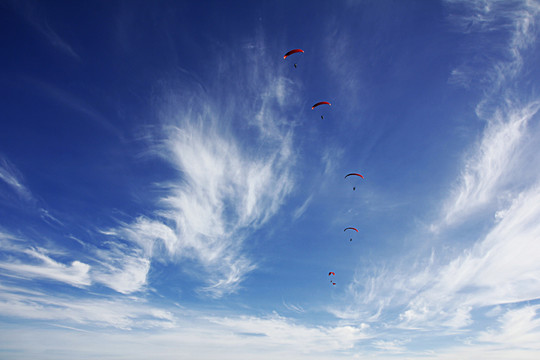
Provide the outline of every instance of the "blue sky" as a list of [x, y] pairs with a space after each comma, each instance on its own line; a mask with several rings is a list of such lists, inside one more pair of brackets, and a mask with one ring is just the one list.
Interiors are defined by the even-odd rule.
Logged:
[[[0, 197], [0, 357], [15, 359], [129, 358], [134, 359], [397, 359], [537, 359], [540, 353], [540, 69], [540, 1], [464, 1], [220, 2], [44, 2], [6, 1], [0, 5], [1, 72]], [[306, 51], [283, 60], [284, 53], [296, 47]], [[333, 104], [310, 109], [319, 100]], [[352, 172], [361, 173], [365, 178], [343, 176]]]

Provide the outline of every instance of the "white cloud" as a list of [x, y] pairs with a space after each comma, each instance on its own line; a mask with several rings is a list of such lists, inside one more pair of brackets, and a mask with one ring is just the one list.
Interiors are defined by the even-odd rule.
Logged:
[[147, 280], [147, 276], [150, 266], [150, 261], [143, 257], [124, 255], [114, 259], [115, 265], [109, 265], [104, 268], [106, 269], [97, 269], [92, 273], [94, 281], [102, 283], [120, 293], [127, 294], [137, 291], [143, 290]]
[[75, 286], [89, 286], [92, 282], [89, 273], [90, 269], [89, 265], [77, 260], [73, 261], [68, 265], [62, 263], [55, 260], [46, 254], [44, 249], [27, 248], [21, 243], [15, 243], [8, 237], [2, 236], [2, 241], [0, 244], [2, 251], [10, 252], [25, 256], [27, 262], [9, 257], [4, 260], [0, 261], [0, 268], [10, 273], [24, 278], [33, 279], [37, 278], [54, 280]]
[[404, 347], [405, 344], [411, 340], [377, 340], [372, 342], [372, 345], [376, 348], [383, 351], [388, 353], [399, 354], [407, 351], [406, 347]]
[[310, 195], [304, 202], [304, 203], [293, 212], [293, 220], [297, 220], [298, 219], [302, 216], [309, 206], [313, 198], [313, 195]]
[[471, 156], [466, 160], [465, 167], [459, 177], [459, 182], [450, 198], [447, 202], [444, 211], [444, 222], [450, 224], [468, 217], [472, 212], [480, 207], [500, 198], [522, 182], [516, 176], [517, 171], [525, 166], [520, 160], [519, 156], [526, 143], [524, 139], [529, 121], [537, 114], [540, 107], [540, 101], [535, 101], [521, 108], [511, 105], [508, 111], [501, 109], [491, 118], [481, 140]]
[[[101, 302], [95, 305], [103, 306], [106, 320], [120, 324], [123, 331], [96, 331], [76, 323], [64, 325], [78, 329], [59, 328], [54, 330], [37, 331], [20, 325], [0, 328], [0, 347], [16, 350], [24, 349], [25, 354], [53, 352], [57, 359], [87, 357], [145, 359], [151, 356], [163, 359], [276, 359], [309, 359], [352, 358], [354, 344], [368, 337], [362, 330], [351, 326], [325, 327], [313, 327], [297, 325], [289, 319], [274, 314], [266, 317], [223, 317], [201, 318], [199, 313], [177, 318], [174, 326], [167, 328], [147, 327], [148, 330], [126, 331], [136, 320], [121, 317], [126, 313], [117, 303]], [[149, 315], [146, 310], [134, 314], [135, 318]], [[80, 330], [91, 331], [91, 337], [86, 333], [82, 337]], [[112, 310], [118, 310], [118, 317], [112, 318]], [[138, 309], [149, 308], [145, 305], [138, 305]], [[89, 314], [83, 309], [82, 316]], [[98, 308], [92, 308], [90, 314]], [[163, 324], [169, 323], [164, 319]], [[72, 315], [68, 310], [67, 315]]]
[[33, 198], [31, 193], [26, 187], [23, 183], [22, 176], [15, 166], [9, 162], [6, 158], [0, 155], [0, 180], [6, 184], [14, 191], [23, 199], [27, 201], [31, 200]]
[[100, 298], [80, 298], [62, 297], [44, 292], [22, 292], [15, 288], [2, 286], [2, 291], [0, 295], [0, 312], [1, 316], [55, 321], [58, 325], [72, 326], [76, 324], [92, 328], [97, 327], [111, 327], [121, 329], [142, 328], [170, 328], [176, 321], [174, 316], [168, 311], [150, 306], [138, 299], [118, 298], [114, 299]]
[[[465, 63], [462, 67], [452, 70], [456, 83], [480, 83], [485, 95], [476, 108], [476, 115], [486, 122], [486, 126], [476, 146], [468, 153], [457, 185], [453, 190], [443, 209], [442, 222], [431, 227], [438, 232], [443, 224], [454, 224], [468, 217], [486, 205], [497, 206], [496, 201], [514, 197], [515, 188], [527, 186], [521, 179], [529, 180], [529, 176], [522, 176], [525, 171], [531, 172], [521, 155], [527, 142], [526, 136], [530, 122], [537, 116], [540, 105], [540, 100], [514, 100], [523, 98], [523, 94], [517, 94], [513, 89], [522, 87], [524, 54], [537, 44], [540, 3], [533, 1], [517, 1], [510, 4], [506, 1], [475, 1], [447, 0], [453, 15], [449, 18], [460, 30], [476, 36], [469, 35], [487, 52], [481, 72], [473, 63]], [[480, 50], [475, 46], [470, 46], [476, 53]], [[501, 36], [485, 37], [496, 33]], [[476, 55], [466, 59], [478, 59]], [[481, 81], [476, 80], [481, 75]]]
[[288, 303], [284, 301], [282, 302], [284, 306], [284, 307], [288, 309], [297, 313], [305, 313], [305, 309], [302, 306], [289, 303]]
[[238, 334], [247, 333], [256, 333], [266, 336], [265, 342], [290, 349], [295, 352], [306, 353], [312, 352], [317, 353], [332, 352], [336, 350], [343, 350], [352, 349], [357, 341], [367, 339], [371, 337], [362, 327], [348, 326], [324, 327], [320, 326], [316, 327], [310, 327], [302, 325], [298, 325], [289, 319], [276, 314], [266, 317], [259, 317], [243, 316], [232, 318], [209, 318], [210, 321], [221, 325], [230, 331]]
[[[150, 152], [164, 158], [177, 172], [177, 178], [160, 185], [165, 194], [157, 201], [158, 207], [151, 216], [141, 216], [131, 223], [124, 223], [103, 233], [130, 243], [141, 250], [140, 256], [149, 261], [156, 259], [180, 263], [185, 259], [190, 260], [190, 266], [181, 269], [207, 282], [199, 291], [218, 297], [237, 290], [246, 273], [256, 268], [256, 264], [243, 251], [243, 244], [248, 235], [266, 223], [279, 209], [294, 186], [292, 167], [295, 161], [292, 126], [285, 121], [292, 101], [290, 94], [293, 83], [277, 74], [261, 71], [261, 67], [269, 67], [263, 55], [236, 58], [237, 54], [230, 55], [236, 61], [247, 61], [251, 67], [249, 72], [242, 66], [232, 74], [218, 74], [217, 77], [234, 78], [229, 87], [223, 88], [223, 78], [208, 91], [215, 97], [189, 89], [173, 90], [166, 85], [163, 93], [168, 94], [158, 106], [163, 128]], [[232, 72], [228, 62], [219, 65]]]
[[125, 294], [143, 290], [146, 285], [148, 272], [150, 268], [150, 262], [148, 254], [145, 254], [144, 250], [138, 247], [134, 247], [119, 241], [115, 242], [111, 241], [103, 243], [103, 248], [97, 248], [91, 247], [90, 249], [95, 255], [95, 259], [98, 265], [93, 268], [91, 274], [92, 278], [95, 282], [99, 282], [116, 291]]
[[48, 23], [47, 19], [37, 6], [34, 6], [30, 1], [15, 1], [14, 6], [15, 10], [19, 11], [28, 23], [36, 30], [54, 47], [65, 54], [75, 59], [80, 60], [80, 57], [73, 49]]
[[[94, 257], [92, 267], [77, 261], [69, 265], [47, 263], [48, 267], [26, 264], [4, 264], [4, 268], [35, 276], [60, 278], [62, 272], [73, 276], [60, 281], [84, 284], [98, 282], [124, 294], [145, 290], [152, 260], [181, 264], [185, 259], [191, 265], [180, 269], [202, 280], [203, 285], [198, 291], [217, 297], [237, 290], [246, 273], [256, 268], [256, 264], [243, 251], [243, 243], [249, 234], [267, 222], [279, 209], [295, 185], [291, 169], [295, 162], [293, 150], [293, 126], [286, 120], [291, 104], [295, 102], [293, 94], [294, 83], [278, 74], [260, 70], [268, 67], [264, 54], [237, 59], [236, 51], [230, 56], [237, 69], [237, 61], [247, 61], [254, 71], [246, 71], [244, 66], [239, 67], [237, 76], [228, 73], [217, 76], [234, 77], [225, 90], [221, 80], [209, 88], [215, 97], [210, 96], [198, 86], [194, 89], [184, 89], [180, 99], [172, 84], [165, 85], [163, 100], [157, 107], [162, 123], [162, 132], [149, 136], [159, 144], [149, 150], [167, 160], [178, 176], [162, 187], [166, 195], [157, 200], [158, 208], [146, 215], [101, 232], [109, 238], [98, 247], [86, 246]], [[55, 87], [29, 79], [52, 97], [87, 115], [116, 132], [100, 115], [79, 100]], [[30, 196], [13, 167], [3, 157], [0, 166], [0, 178], [20, 194]], [[44, 209], [39, 209], [43, 219], [56, 225], [63, 223]], [[254, 135], [246, 138], [244, 131]], [[256, 45], [263, 50], [265, 44]], [[239, 132], [233, 125], [241, 127]], [[254, 101], [244, 101], [252, 97]]]
[[534, 305], [508, 311], [499, 318], [500, 327], [497, 329], [491, 329], [481, 333], [477, 339], [478, 341], [495, 344], [502, 348], [522, 348], [531, 349], [540, 352], [540, 344], [538, 340], [540, 337], [540, 321], [539, 314], [540, 306]]
[[[470, 38], [478, 42], [471, 46], [472, 51], [482, 49], [484, 53], [482, 57], [475, 56], [467, 57], [463, 64], [452, 71], [450, 81], [468, 86], [472, 84], [472, 78], [487, 88], [487, 93], [493, 94], [500, 90], [504, 83], [516, 77], [522, 69], [523, 63], [523, 57], [522, 52], [535, 43], [538, 30], [535, 25], [540, 13], [540, 4], [536, 1], [525, 0], [510, 2], [502, 0], [475, 0], [471, 1], [463, 0], [446, 0], [446, 4], [450, 5], [450, 21], [456, 25], [459, 31], [469, 34]], [[477, 59], [483, 59], [482, 69], [487, 69], [487, 72], [481, 71], [478, 75]], [[496, 43], [490, 42], [489, 35], [497, 34]], [[485, 98], [480, 107], [489, 102]], [[506, 61], [493, 60], [505, 57]]]
[[241, 245], [245, 237], [244, 232], [262, 225], [275, 213], [292, 187], [290, 175], [290, 142], [286, 140], [270, 153], [262, 154], [252, 154], [243, 151], [232, 135], [223, 132], [213, 125], [196, 125], [189, 123], [183, 128], [172, 128], [166, 146], [171, 151], [170, 162], [183, 173], [181, 185], [171, 184], [169, 195], [161, 200], [166, 209], [159, 214], [171, 225], [177, 238], [168, 242], [168, 250], [173, 255], [195, 259], [208, 271], [218, 276], [207, 289], [216, 294], [232, 291], [245, 273], [255, 266], [240, 253]]
[[364, 321], [379, 323], [381, 318], [386, 319], [389, 328], [422, 329], [437, 329], [440, 334], [466, 329], [477, 320], [473, 315], [473, 310], [488, 306], [522, 302], [540, 298], [540, 235], [540, 184], [520, 194], [504, 212], [500, 219], [487, 234], [470, 249], [466, 250], [446, 264], [441, 265], [436, 254], [432, 254], [430, 260], [411, 264], [406, 262], [393, 268], [382, 269], [370, 277], [358, 275], [349, 290], [354, 300], [343, 309], [331, 309], [332, 313], [341, 318], [354, 321]]
[[[537, 144], [535, 152], [530, 150], [532, 139], [539, 134], [532, 132], [530, 125], [538, 115], [540, 101], [536, 100], [524, 104], [511, 99], [516, 97], [511, 90], [506, 90], [499, 94], [497, 89], [512, 89], [519, 80], [522, 63], [522, 51], [530, 46], [537, 35], [534, 28], [540, 14], [540, 3], [522, 2], [508, 10], [503, 2], [489, 2], [477, 1], [470, 4], [477, 13], [473, 19], [480, 24], [478, 31], [492, 31], [501, 25], [510, 34], [505, 50], [511, 55], [509, 61], [497, 60], [492, 65], [491, 88], [477, 108], [477, 115], [488, 122], [477, 146], [469, 153], [458, 184], [445, 204], [441, 224], [456, 224], [476, 213], [495, 214], [495, 223], [469, 250], [465, 250], [445, 265], [430, 264], [424, 272], [409, 271], [407, 277], [421, 280], [414, 285], [410, 280], [404, 280], [410, 287], [411, 291], [406, 309], [401, 312], [400, 318], [405, 326], [444, 326], [456, 329], [462, 329], [473, 323], [472, 310], [485, 306], [516, 302], [538, 298], [540, 285], [540, 246], [536, 243], [540, 235], [540, 193], [538, 173], [533, 165], [539, 161]], [[441, 227], [436, 224], [435, 229], [440, 232]]]
[[[503, 60], [493, 61], [485, 84], [489, 87], [477, 109], [477, 116], [487, 123], [475, 146], [465, 156], [464, 165], [457, 184], [443, 204], [439, 218], [430, 228], [435, 230], [421, 238], [433, 246], [429, 260], [426, 252], [417, 248], [399, 258], [398, 262], [374, 265], [375, 271], [371, 274], [365, 269], [357, 274], [347, 293], [348, 297], [342, 306], [334, 306], [328, 310], [339, 318], [353, 322], [368, 322], [378, 334], [373, 346], [405, 353], [411, 358], [424, 358], [425, 355], [410, 352], [416, 342], [426, 340], [444, 343], [448, 336], [467, 336], [469, 345], [441, 348], [426, 357], [436, 359], [475, 359], [479, 358], [502, 359], [535, 359], [538, 355], [538, 346], [532, 343], [538, 336], [538, 308], [523, 303], [540, 298], [540, 220], [540, 178], [537, 171], [540, 160], [538, 121], [540, 100], [515, 93], [513, 89], [522, 88], [522, 67], [528, 60], [524, 55], [536, 41], [540, 2], [523, 2], [519, 11], [502, 14], [493, 5], [504, 6], [503, 2], [471, 2], [473, 7], [483, 3], [489, 15], [478, 15], [482, 31], [492, 31], [496, 26], [496, 16], [507, 16], [504, 30], [510, 35], [502, 52], [511, 55]], [[452, 229], [454, 235], [480, 218], [488, 220], [475, 228], [484, 230], [463, 250], [463, 238], [444, 245], [432, 238], [439, 235], [442, 240]], [[486, 316], [491, 317], [498, 316], [509, 304], [516, 308], [499, 317], [500, 327], [493, 330], [479, 313], [484, 307], [494, 307]], [[454, 73], [460, 76], [456, 81], [464, 84], [477, 82], [465, 68], [459, 68]], [[396, 336], [403, 333], [411, 336], [411, 342], [394, 343]]]
[[522, 193], [506, 211], [504, 217], [487, 235], [470, 250], [466, 251], [448, 264], [431, 273], [430, 279], [416, 287], [411, 287], [416, 293], [412, 296], [407, 310], [402, 313], [401, 319], [410, 326], [417, 326], [439, 324], [454, 328], [463, 328], [471, 323], [471, 310], [479, 307], [532, 300], [540, 297], [540, 245], [537, 241], [540, 237], [540, 185]]

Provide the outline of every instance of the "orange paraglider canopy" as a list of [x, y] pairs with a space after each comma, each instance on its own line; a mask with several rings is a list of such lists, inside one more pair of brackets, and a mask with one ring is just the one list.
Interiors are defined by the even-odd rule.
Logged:
[[364, 178], [361, 174], [355, 173], [350, 173], [346, 175], [345, 178], [349, 177], [347, 176], [351, 176], [355, 175], [353, 176], [358, 176], [362, 178], [363, 180]]
[[327, 105], [331, 106], [332, 105], [328, 102], [326, 101], [323, 101], [319, 102], [315, 104], [312, 106], [312, 110], [316, 107], [322, 105]]
[[303, 53], [305, 52], [301, 49], [294, 49], [289, 51], [284, 55], [284, 59], [285, 59], [289, 56], [296, 53]]

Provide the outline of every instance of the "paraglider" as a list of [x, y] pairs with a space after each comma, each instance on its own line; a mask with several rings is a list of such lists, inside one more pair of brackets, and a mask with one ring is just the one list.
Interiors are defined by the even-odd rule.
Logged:
[[[330, 281], [332, 284], [332, 285], [336, 285], [336, 283], [335, 283], [333, 278], [331, 278]], [[331, 276], [335, 276], [335, 273], [331, 271], [328, 275]]]
[[[303, 53], [305, 52], [301, 49], [294, 49], [289, 51], [284, 55], [284, 59], [285, 59], [289, 56], [296, 53]], [[297, 68], [297, 63], [294, 63], [294, 67]]]
[[[326, 101], [322, 101], [317, 103], [312, 106], [312, 110], [321, 105], [327, 105], [331, 106], [332, 105], [328, 102]], [[321, 119], [324, 119], [324, 117], [325, 116], [321, 115]]]
[[[346, 175], [345, 178], [349, 177], [350, 176], [358, 176], [362, 178], [363, 180], [364, 178], [361, 174], [355, 173], [350, 173]], [[355, 190], [355, 187], [353, 187], [353, 190]]]
[[[349, 230], [353, 230], [357, 232], [359, 231], [355, 228], [353, 227], [348, 227], [344, 229], [344, 231]], [[350, 238], [350, 241], [352, 241], [352, 238]]]

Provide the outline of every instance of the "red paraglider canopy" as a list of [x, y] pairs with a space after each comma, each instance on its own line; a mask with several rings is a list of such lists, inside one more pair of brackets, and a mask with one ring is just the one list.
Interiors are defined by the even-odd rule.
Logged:
[[326, 101], [322, 101], [320, 102], [319, 102], [315, 104], [312, 107], [312, 111], [315, 107], [326, 104], [327, 105], [331, 106], [332, 105], [328, 102]]
[[348, 227], [343, 230], [345, 231], [349, 229], [355, 230], [357, 233], [358, 231], [356, 228], [352, 227]]
[[335, 275], [335, 273], [333, 272], [329, 272], [329, 276], [332, 275], [336, 276]]
[[305, 52], [301, 49], [294, 49], [289, 51], [284, 55], [284, 59], [285, 59], [289, 56], [295, 53], [303, 53]]
[[346, 175], [345, 178], [347, 178], [347, 177], [352, 175], [361, 177], [363, 180], [364, 178], [361, 174], [355, 173], [350, 173]]

